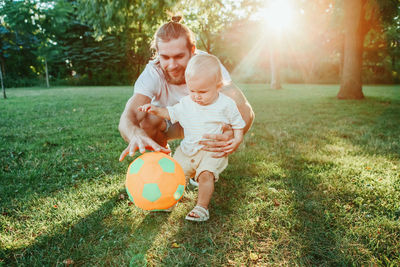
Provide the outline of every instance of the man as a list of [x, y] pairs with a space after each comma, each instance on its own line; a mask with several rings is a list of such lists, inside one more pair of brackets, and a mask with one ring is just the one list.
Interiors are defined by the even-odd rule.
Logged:
[[[149, 62], [135, 84], [134, 94], [128, 101], [120, 119], [119, 128], [122, 137], [127, 141], [128, 145], [120, 155], [121, 162], [128, 154], [132, 156], [138, 149], [143, 154], [146, 148], [156, 151], [170, 152], [166, 141], [183, 137], [183, 131], [179, 124], [170, 125], [170, 122], [153, 115], [138, 111], [138, 107], [150, 103], [163, 107], [175, 105], [181, 98], [189, 93], [185, 81], [184, 75], [187, 63], [194, 54], [202, 52], [196, 50], [193, 33], [185, 26], [179, 22], [181, 17], [176, 16], [169, 22], [163, 25], [157, 30], [153, 42], [153, 46], [157, 53], [156, 59]], [[233, 131], [229, 125], [224, 125], [224, 134], [210, 134], [203, 137], [209, 141], [202, 141], [203, 150], [215, 152], [214, 157], [222, 157], [227, 155], [226, 146], [233, 137]], [[246, 124], [244, 134], [248, 131], [254, 119], [254, 114], [251, 107], [242, 92], [232, 83], [220, 91], [234, 100]], [[224, 80], [230, 81], [229, 73], [222, 67]]]

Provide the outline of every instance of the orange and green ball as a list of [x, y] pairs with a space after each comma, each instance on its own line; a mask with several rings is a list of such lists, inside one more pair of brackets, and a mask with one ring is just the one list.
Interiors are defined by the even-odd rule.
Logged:
[[160, 152], [148, 152], [140, 156], [129, 165], [126, 177], [126, 190], [131, 201], [138, 207], [144, 210], [161, 210], [170, 208], [182, 198], [185, 188], [185, 176], [181, 167], [172, 157]]

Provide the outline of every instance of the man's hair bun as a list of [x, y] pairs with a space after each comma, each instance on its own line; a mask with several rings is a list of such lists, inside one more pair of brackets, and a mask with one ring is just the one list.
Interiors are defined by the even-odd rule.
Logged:
[[174, 22], [179, 23], [181, 21], [182, 17], [183, 16], [176, 15], [178, 16], [172, 16], [171, 21]]

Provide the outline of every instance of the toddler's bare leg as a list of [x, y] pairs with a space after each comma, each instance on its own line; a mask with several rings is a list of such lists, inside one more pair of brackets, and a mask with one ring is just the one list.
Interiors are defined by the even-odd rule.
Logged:
[[[198, 205], [207, 209], [214, 191], [214, 174], [208, 171], [204, 171], [199, 175], [198, 179], [199, 187], [198, 192], [198, 196], [197, 205]], [[195, 217], [200, 217], [196, 214], [191, 212], [190, 216]]]

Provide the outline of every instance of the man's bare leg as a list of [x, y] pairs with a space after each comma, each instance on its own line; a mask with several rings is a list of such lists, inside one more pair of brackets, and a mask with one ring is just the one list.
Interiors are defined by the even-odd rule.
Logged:
[[172, 125], [171, 126], [168, 130], [166, 134], [169, 141], [170, 140], [179, 139], [183, 139], [184, 137], [183, 129], [179, 123], [176, 123]]
[[184, 137], [183, 133], [183, 129], [178, 122], [174, 124], [169, 128], [167, 132], [165, 132], [167, 125], [165, 120], [157, 116], [152, 115], [147, 113], [147, 116], [141, 121], [140, 126], [147, 134], [150, 137], [160, 145], [165, 146], [167, 145], [167, 141], [177, 139], [181, 139]]
[[140, 126], [147, 134], [147, 135], [160, 145], [165, 147], [167, 144], [167, 136], [165, 132], [166, 126], [167, 126], [165, 120], [157, 116], [149, 114], [147, 114], [147, 116], [140, 122]]

